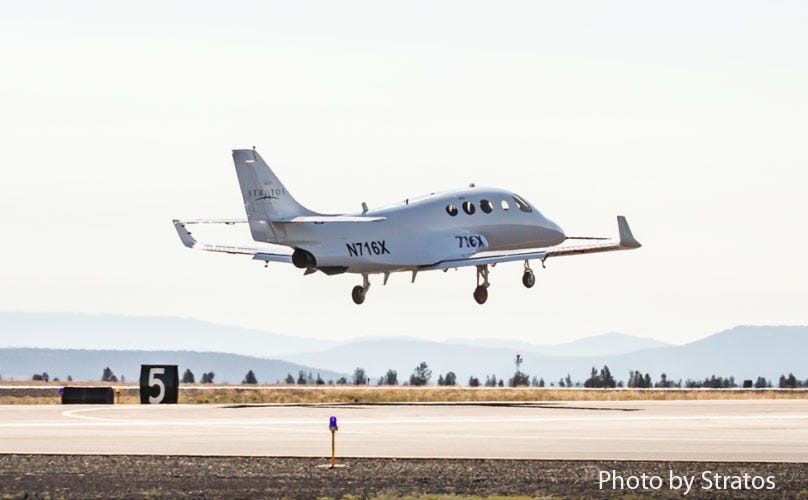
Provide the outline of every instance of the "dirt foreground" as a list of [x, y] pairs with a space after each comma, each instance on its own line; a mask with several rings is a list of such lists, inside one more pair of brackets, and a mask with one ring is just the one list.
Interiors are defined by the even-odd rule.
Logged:
[[[630, 495], [639, 498], [808, 498], [808, 464], [740, 463], [484, 460], [343, 459], [337, 463], [346, 467], [334, 469], [318, 467], [329, 463], [326, 459], [304, 458], [102, 456], [0, 455], [0, 497], [5, 498], [289, 498], [435, 498], [430, 495], [448, 495], [452, 498], [503, 496], [507, 497], [612, 498]], [[684, 496], [685, 486], [671, 480], [671, 475], [694, 478], [692, 489]], [[614, 474], [624, 481], [623, 485], [614, 477], [601, 483], [604, 474]], [[710, 489], [705, 489], [704, 473], [710, 480]], [[645, 490], [640, 483], [642, 474], [646, 475]], [[659, 484], [649, 478], [659, 476]]]

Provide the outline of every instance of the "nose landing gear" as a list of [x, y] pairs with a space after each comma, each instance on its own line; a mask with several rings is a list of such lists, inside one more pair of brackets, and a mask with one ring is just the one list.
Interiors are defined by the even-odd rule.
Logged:
[[525, 268], [524, 273], [522, 277], [522, 281], [523, 285], [527, 288], [532, 288], [535, 284], [535, 276], [532, 270], [529, 265], [529, 261], [525, 261]]
[[363, 274], [363, 285], [359, 285], [355, 286], [352, 290], [352, 298], [355, 304], [360, 305], [364, 302], [367, 292], [370, 287], [369, 279], [367, 274]]
[[[482, 305], [487, 301], [488, 295], [487, 289], [490, 285], [488, 278], [489, 271], [487, 265], [476, 266], [477, 270], [477, 286], [473, 295], [476, 302]], [[481, 276], [483, 280], [482, 285], [480, 282]]]

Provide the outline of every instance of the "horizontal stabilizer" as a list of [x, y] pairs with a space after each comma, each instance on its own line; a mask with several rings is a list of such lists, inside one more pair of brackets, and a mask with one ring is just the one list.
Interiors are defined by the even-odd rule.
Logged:
[[249, 221], [245, 218], [217, 218], [215, 219], [193, 219], [182, 221], [184, 225], [185, 224], [225, 224], [229, 225], [246, 223]]
[[282, 223], [313, 223], [317, 224], [330, 223], [354, 223], [377, 222], [388, 220], [384, 217], [357, 216], [337, 215], [317, 215], [315, 216], [298, 216], [285, 220], [273, 220], [273, 222]]

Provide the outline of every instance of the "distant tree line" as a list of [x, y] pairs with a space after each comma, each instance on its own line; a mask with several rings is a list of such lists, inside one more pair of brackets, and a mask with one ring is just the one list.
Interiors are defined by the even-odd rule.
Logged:
[[[661, 374], [658, 380], [654, 381], [648, 373], [630, 370], [626, 382], [614, 378], [608, 366], [604, 365], [600, 370], [592, 366], [589, 377], [583, 382], [573, 381], [569, 373], [558, 380], [557, 387], [562, 388], [584, 387], [589, 388], [655, 388], [659, 389], [674, 388], [741, 388], [733, 377], [713, 376], [702, 379], [669, 380], [665, 372]], [[315, 376], [309, 371], [300, 370], [296, 377], [289, 372], [284, 380], [276, 382], [291, 385], [369, 385], [371, 380], [363, 368], [357, 367], [350, 378], [342, 376], [336, 380], [325, 381], [318, 372]], [[485, 376], [485, 382], [475, 376], [470, 376], [467, 383], [468, 387], [521, 387], [546, 387], [545, 380], [518, 370], [506, 380], [493, 374]], [[427, 386], [432, 378], [432, 371], [425, 361], [418, 364], [408, 378], [400, 385], [417, 387]], [[777, 387], [783, 389], [808, 388], [808, 380], [800, 380], [792, 373], [778, 377]], [[399, 386], [397, 370], [390, 369], [375, 382], [377, 386]], [[437, 386], [459, 386], [456, 373], [449, 371], [444, 374], [439, 374], [436, 381]], [[773, 387], [772, 381], [757, 376], [757, 380], [744, 380], [741, 387], [763, 389]], [[102, 371], [101, 382], [118, 382], [119, 379], [108, 365]], [[181, 383], [188, 384], [196, 383], [196, 377], [190, 369], [186, 369], [181, 378]], [[258, 379], [253, 370], [248, 370], [241, 384], [258, 384]], [[203, 373], [199, 382], [205, 384], [214, 384], [215, 372]], [[47, 372], [33, 374], [31, 381], [47, 381], [52, 380]], [[555, 383], [551, 381], [548, 387], [556, 387]], [[72, 377], [68, 374], [67, 381], [73, 381]], [[120, 382], [125, 382], [125, 378], [121, 375]], [[52, 381], [60, 381], [57, 377]]]
[[[617, 380], [605, 364], [600, 370], [592, 366], [589, 378], [582, 382], [573, 380], [569, 374], [559, 379], [557, 383], [551, 382], [547, 385], [544, 379], [535, 376], [531, 377], [526, 373], [518, 370], [509, 379], [499, 378], [494, 374], [486, 375], [484, 382], [477, 376], [469, 376], [467, 387], [535, 387], [540, 388], [547, 387], [572, 388], [576, 387], [595, 388], [653, 388], [657, 389], [678, 388], [739, 388], [738, 384], [733, 377], [712, 376], [701, 380], [696, 379], [676, 380], [669, 379], [666, 373], [662, 373], [658, 380], [653, 380], [650, 374], [630, 369], [627, 381]], [[432, 371], [426, 362], [421, 362], [413, 371], [408, 380], [400, 385], [419, 386], [428, 385], [432, 375]], [[808, 388], [808, 380], [801, 381], [792, 374], [780, 377], [778, 388]], [[364, 369], [358, 367], [349, 381], [344, 377], [337, 380], [337, 384], [345, 384], [364, 385], [370, 382]], [[445, 374], [439, 374], [436, 382], [436, 386], [459, 386], [455, 372], [449, 371]], [[389, 369], [386, 374], [378, 379], [377, 386], [399, 385], [397, 370]], [[756, 381], [744, 380], [744, 387], [771, 388], [772, 383], [761, 376]], [[287, 383], [295, 383], [293, 379]]]

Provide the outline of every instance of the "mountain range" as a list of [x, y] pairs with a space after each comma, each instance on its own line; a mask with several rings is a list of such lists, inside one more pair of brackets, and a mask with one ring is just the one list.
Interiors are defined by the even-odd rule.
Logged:
[[66, 313], [0, 311], [0, 347], [30, 347], [74, 349], [157, 350], [174, 350], [220, 352], [268, 358], [276, 358], [287, 354], [311, 351], [313, 345], [323, 350], [337, 345], [333, 341], [283, 335], [266, 331], [212, 323], [188, 318], [153, 316], [131, 316], [108, 314], [97, 315]]
[[397, 370], [399, 381], [407, 380], [416, 364], [426, 360], [433, 372], [433, 380], [451, 370], [463, 384], [473, 375], [483, 379], [493, 373], [499, 378], [511, 376], [516, 369], [515, 360], [518, 353], [522, 359], [521, 370], [551, 382], [570, 375], [573, 380], [584, 381], [592, 368], [607, 365], [616, 378], [626, 380], [631, 369], [647, 372], [655, 379], [663, 372], [672, 380], [705, 378], [712, 375], [733, 376], [739, 381], [760, 376], [775, 380], [781, 374], [792, 372], [799, 377], [806, 376], [805, 356], [808, 352], [808, 326], [739, 326], [684, 345], [671, 345], [658, 340], [615, 333], [598, 335], [558, 345], [545, 345], [506, 339], [455, 339], [443, 342], [412, 338], [373, 337], [340, 342], [291, 336], [182, 318], [18, 312], [0, 312], [0, 376], [22, 378], [44, 371], [54, 376], [72, 375], [75, 380], [96, 379], [107, 364], [117, 373], [136, 377], [139, 363], [164, 362], [191, 368], [199, 376], [204, 370], [217, 372], [216, 381], [240, 382], [247, 369], [253, 369], [261, 382], [274, 382], [301, 370], [334, 380], [360, 366], [374, 379], [391, 369]]
[[[321, 366], [337, 371], [350, 372], [359, 365], [372, 375], [379, 376], [391, 368], [398, 372], [400, 381], [407, 378], [417, 364], [426, 360], [435, 376], [452, 370], [464, 384], [472, 374], [484, 380], [486, 375], [494, 374], [499, 378], [512, 376], [516, 369], [515, 360], [518, 353], [522, 358], [521, 371], [544, 378], [547, 383], [570, 375], [572, 380], [584, 381], [592, 369], [608, 365], [615, 378], [626, 380], [631, 370], [639, 370], [655, 379], [665, 372], [669, 380], [701, 379], [712, 376], [733, 376], [738, 380], [762, 377], [776, 380], [780, 374], [792, 372], [799, 377], [807, 376], [806, 355], [808, 351], [808, 326], [741, 326], [683, 345], [666, 345], [639, 349], [627, 352], [622, 347], [617, 354], [563, 356], [546, 354], [540, 348], [532, 350], [529, 345], [517, 343], [513, 348], [507, 340], [500, 341], [500, 347], [471, 345], [410, 339], [373, 339], [336, 346], [325, 351], [291, 355], [285, 358], [301, 364]], [[588, 341], [578, 345], [589, 353]], [[594, 336], [593, 346], [604, 340]], [[571, 352], [566, 347], [560, 352]]]
[[[284, 335], [266, 331], [212, 323], [189, 318], [150, 316], [131, 316], [107, 314], [94, 315], [69, 313], [0, 311], [0, 347], [20, 347], [80, 349], [139, 350], [174, 350], [230, 353], [267, 358], [277, 358], [291, 355], [321, 351], [367, 340], [382, 340], [379, 336], [342, 342], [337, 341]], [[452, 340], [448, 343], [488, 348], [505, 346], [514, 349], [560, 356], [578, 356], [627, 353], [645, 348], [671, 345], [658, 340], [616, 333], [607, 333], [556, 345], [536, 344], [522, 341], [492, 338]], [[407, 340], [385, 337], [383, 340]]]
[[252, 370], [260, 383], [280, 383], [290, 374], [297, 378], [299, 371], [310, 372], [316, 380], [318, 373], [324, 381], [334, 381], [345, 374], [324, 370], [319, 370], [280, 360], [258, 358], [224, 353], [177, 351], [96, 350], [19, 348], [0, 348], [0, 376], [5, 380], [30, 380], [33, 374], [47, 372], [49, 377], [64, 380], [69, 376], [75, 381], [86, 381], [99, 380], [105, 367], [109, 367], [121, 381], [138, 381], [141, 364], [177, 364], [181, 375], [189, 368], [195, 376], [196, 381], [200, 382], [203, 373], [214, 372], [214, 383], [241, 383], [248, 370]]

